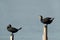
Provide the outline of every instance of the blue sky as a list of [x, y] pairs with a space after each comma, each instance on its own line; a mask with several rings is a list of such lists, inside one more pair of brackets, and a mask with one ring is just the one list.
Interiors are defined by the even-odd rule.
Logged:
[[45, 17], [50, 16], [50, 17], [54, 17], [55, 18], [53, 22], [53, 23], [48, 26], [48, 36], [49, 40], [60, 40], [60, 31], [59, 33], [60, 27], [59, 28], [60, 24], [60, 17], [59, 19], [60, 15], [60, 0], [0, 0], [0, 40], [9, 40], [10, 32], [8, 32], [6, 28], [8, 24], [13, 24], [11, 25], [17, 28], [19, 28], [21, 24], [22, 25], [24, 26], [22, 30], [14, 34], [15, 36], [15, 40], [42, 40], [43, 28], [43, 24], [39, 21], [39, 17], [37, 16], [42, 15]]

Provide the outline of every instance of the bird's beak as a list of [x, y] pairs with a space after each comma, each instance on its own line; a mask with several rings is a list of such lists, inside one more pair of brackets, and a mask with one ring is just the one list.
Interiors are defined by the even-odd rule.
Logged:
[[39, 16], [39, 19], [41, 19], [41, 16]]

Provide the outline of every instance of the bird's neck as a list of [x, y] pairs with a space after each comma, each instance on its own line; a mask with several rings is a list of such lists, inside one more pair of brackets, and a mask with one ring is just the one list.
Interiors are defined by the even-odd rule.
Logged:
[[41, 22], [43, 19], [43, 17], [41, 17]]

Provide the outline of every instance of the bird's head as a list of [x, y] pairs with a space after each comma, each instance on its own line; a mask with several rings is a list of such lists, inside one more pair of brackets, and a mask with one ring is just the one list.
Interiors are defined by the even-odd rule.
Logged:
[[10, 24], [6, 27], [9, 28], [13, 25]]
[[12, 25], [11, 24], [7, 25], [11, 27]]
[[39, 18], [42, 20], [43, 18], [40, 14]]

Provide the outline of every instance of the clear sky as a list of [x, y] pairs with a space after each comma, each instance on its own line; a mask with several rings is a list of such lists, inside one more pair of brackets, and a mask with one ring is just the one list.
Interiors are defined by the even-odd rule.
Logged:
[[13, 34], [15, 35], [15, 40], [42, 40], [43, 28], [43, 24], [39, 21], [39, 17], [37, 16], [41, 15], [45, 17], [50, 16], [50, 17], [54, 17], [55, 18], [53, 22], [51, 22], [53, 23], [48, 26], [48, 39], [51, 40], [60, 40], [60, 26], [59, 28], [60, 24], [60, 17], [59, 19], [60, 15], [60, 0], [0, 0], [0, 40], [9, 40], [10, 32], [8, 32], [6, 28], [8, 24], [13, 24], [11, 25], [17, 28], [19, 28], [21, 24], [22, 25], [24, 26], [22, 30], [17, 32], [18, 33]]

